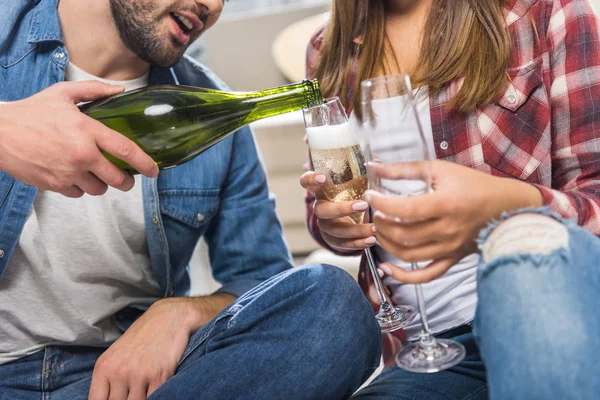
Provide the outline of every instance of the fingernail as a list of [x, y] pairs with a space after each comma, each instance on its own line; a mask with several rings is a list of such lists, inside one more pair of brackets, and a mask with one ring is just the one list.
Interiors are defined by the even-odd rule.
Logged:
[[375, 233], [377, 232], [377, 229], [375, 225], [373, 225], [372, 228], [372, 232]]
[[365, 211], [369, 206], [367, 202], [363, 201], [356, 201], [352, 206], [353, 210], [358, 211]]
[[367, 202], [371, 202], [373, 196], [373, 192], [372, 190], [368, 190], [364, 193], [364, 197]]
[[378, 266], [381, 270], [382, 270], [388, 275], [392, 275], [392, 271], [390, 266], [387, 263], [383, 263]]
[[315, 182], [322, 184], [326, 182], [326, 177], [324, 175], [320, 175], [315, 176]]
[[371, 236], [364, 240], [364, 242], [368, 245], [372, 245], [376, 243], [376, 238], [373, 236]]

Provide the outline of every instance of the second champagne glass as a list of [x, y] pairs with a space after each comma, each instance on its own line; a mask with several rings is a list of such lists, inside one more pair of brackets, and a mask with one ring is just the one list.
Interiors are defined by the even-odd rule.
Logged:
[[[368, 185], [365, 162], [360, 146], [351, 128], [346, 114], [338, 98], [334, 97], [319, 105], [304, 110], [304, 118], [313, 167], [315, 171], [324, 174], [327, 180], [323, 187], [323, 192], [326, 200], [334, 202], [361, 200]], [[394, 306], [388, 302], [370, 249], [365, 250], [370, 272], [374, 280], [380, 304], [380, 308], [376, 316], [382, 332], [390, 332], [401, 328], [412, 322], [416, 315], [416, 310], [409, 306]], [[353, 223], [362, 223], [365, 217], [365, 212], [360, 212], [349, 217]]]
[[[376, 175], [371, 168], [368, 168], [370, 188], [391, 197], [423, 195], [431, 191], [430, 153], [415, 104], [415, 96], [427, 95], [424, 88], [414, 94], [408, 75], [387, 75], [361, 82], [362, 112], [361, 137], [364, 149], [364, 156], [369, 163], [376, 163], [385, 166], [410, 162], [421, 163], [420, 175], [396, 180], [382, 178]], [[419, 340], [404, 347], [396, 356], [396, 362], [399, 367], [412, 372], [435, 372], [452, 367], [461, 361], [465, 355], [465, 347], [453, 340], [435, 338], [430, 331], [425, 307], [422, 285], [416, 284], [416, 298], [421, 319], [422, 328]], [[415, 262], [408, 267], [414, 270], [419, 267]], [[397, 260], [401, 265], [406, 264], [401, 260]]]

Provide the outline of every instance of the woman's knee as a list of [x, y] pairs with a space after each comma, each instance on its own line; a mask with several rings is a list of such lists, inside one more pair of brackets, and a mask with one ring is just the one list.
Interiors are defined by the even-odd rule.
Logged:
[[549, 216], [533, 212], [517, 214], [506, 219], [500, 223], [488, 233], [481, 247], [483, 262], [489, 263], [501, 258], [525, 254], [535, 254], [546, 255], [562, 248], [568, 248], [569, 234], [566, 226], [558, 220]]

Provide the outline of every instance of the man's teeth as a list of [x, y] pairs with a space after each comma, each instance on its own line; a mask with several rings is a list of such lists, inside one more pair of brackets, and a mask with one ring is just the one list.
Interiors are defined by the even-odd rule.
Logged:
[[193, 28], [193, 24], [190, 20], [183, 16], [176, 14], [174, 14], [182, 23], [186, 28], [191, 30]]

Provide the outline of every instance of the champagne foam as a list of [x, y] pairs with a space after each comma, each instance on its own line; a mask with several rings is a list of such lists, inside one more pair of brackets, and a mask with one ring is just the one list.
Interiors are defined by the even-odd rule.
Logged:
[[349, 122], [338, 125], [332, 125], [306, 128], [306, 130], [309, 146], [312, 150], [321, 150], [336, 149], [354, 146], [359, 144], [352, 133], [352, 132]]

